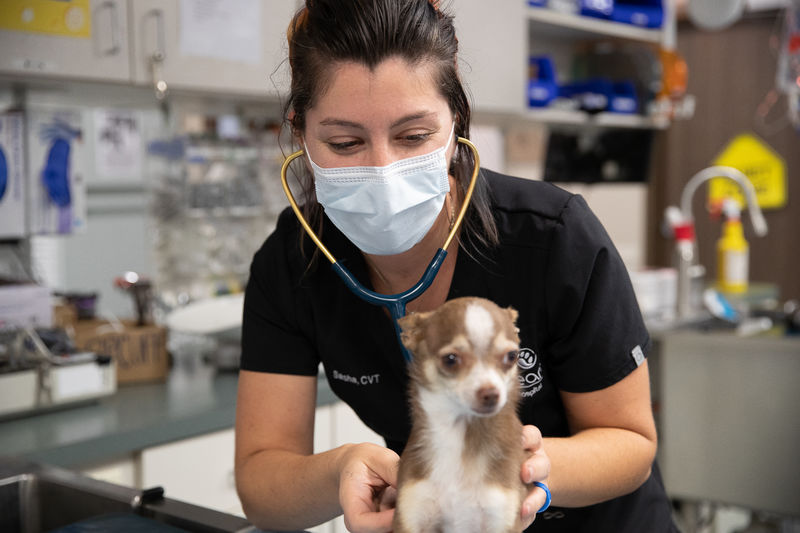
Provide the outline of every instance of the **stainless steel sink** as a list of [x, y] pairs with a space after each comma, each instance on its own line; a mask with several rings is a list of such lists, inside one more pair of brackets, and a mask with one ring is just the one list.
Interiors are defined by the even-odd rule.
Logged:
[[7, 532], [36, 533], [42, 531], [48, 531], [112, 513], [133, 515], [155, 522], [154, 526], [161, 524], [182, 530], [201, 533], [234, 532], [253, 532], [258, 531], [242, 518], [163, 497], [157, 490], [143, 495], [142, 491], [98, 481], [70, 471], [14, 459], [0, 458], [0, 531]]
[[0, 515], [0, 529], [7, 531], [31, 532], [46, 531], [60, 527], [94, 516], [110, 512], [132, 512], [131, 506], [114, 498], [68, 486], [38, 474], [23, 474], [0, 481], [0, 499], [3, 511]]

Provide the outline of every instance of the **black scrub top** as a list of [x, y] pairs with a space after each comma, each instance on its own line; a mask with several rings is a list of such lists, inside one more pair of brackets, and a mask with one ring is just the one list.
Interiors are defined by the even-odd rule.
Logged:
[[[570, 435], [559, 391], [591, 392], [617, 383], [644, 361], [650, 341], [626, 270], [612, 242], [583, 199], [548, 183], [511, 177], [481, 169], [490, 189], [491, 207], [499, 231], [500, 245], [489, 248], [462, 241], [448, 297], [477, 296], [517, 309], [522, 351], [519, 363], [522, 400], [519, 413], [523, 423], [537, 426], [545, 437], [562, 437]], [[400, 454], [410, 433], [406, 368], [392, 322], [383, 309], [363, 301], [350, 292], [319, 253], [308, 238], [301, 238], [302, 228], [289, 207], [280, 216], [277, 227], [254, 257], [245, 296], [241, 368], [245, 370], [313, 376], [321, 361], [333, 393], [348, 404], [367, 425], [385, 439], [388, 446]], [[527, 532], [673, 532], [671, 510], [656, 465], [644, 485], [629, 495], [585, 508], [551, 508], [539, 516]], [[321, 238], [333, 255], [367, 287], [372, 288], [361, 252], [325, 218]]]

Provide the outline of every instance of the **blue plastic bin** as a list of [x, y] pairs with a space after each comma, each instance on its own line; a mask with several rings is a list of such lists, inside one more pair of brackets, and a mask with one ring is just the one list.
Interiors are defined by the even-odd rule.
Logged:
[[528, 85], [528, 103], [530, 107], [545, 107], [549, 105], [551, 101], [559, 95], [559, 90], [555, 68], [552, 58], [548, 56], [534, 56], [529, 59], [530, 64], [531, 76]]
[[664, 20], [663, 0], [617, 0], [611, 14], [611, 20], [647, 28], [658, 28], [662, 27]]
[[615, 5], [615, 0], [580, 0], [579, 9], [579, 13], [582, 15], [597, 18], [606, 19], [610, 19]]

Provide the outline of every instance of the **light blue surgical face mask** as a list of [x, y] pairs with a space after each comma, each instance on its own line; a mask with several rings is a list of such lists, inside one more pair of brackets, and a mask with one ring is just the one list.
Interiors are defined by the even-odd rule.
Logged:
[[353, 167], [323, 168], [313, 162], [306, 146], [305, 151], [314, 173], [317, 200], [322, 205], [327, 216], [343, 234], [365, 253], [377, 255], [391, 255], [405, 252], [421, 241], [433, 225], [443, 206], [446, 196], [450, 189], [448, 175], [449, 164], [446, 154], [453, 137], [454, 125], [445, 146], [427, 154], [403, 159], [382, 167], [359, 166]]

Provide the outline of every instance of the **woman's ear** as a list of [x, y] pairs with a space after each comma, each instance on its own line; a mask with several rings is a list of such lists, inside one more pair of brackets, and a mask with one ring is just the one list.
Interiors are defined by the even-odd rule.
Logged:
[[293, 138], [297, 143], [298, 146], [304, 146], [304, 140], [302, 134], [299, 129], [295, 127], [295, 121], [296, 113], [293, 109], [288, 111], [287, 116], [287, 120], [290, 127]]

